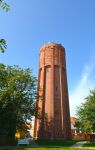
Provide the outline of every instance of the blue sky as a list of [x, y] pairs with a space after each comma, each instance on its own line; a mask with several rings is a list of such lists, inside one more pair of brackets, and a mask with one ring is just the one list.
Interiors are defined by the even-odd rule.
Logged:
[[8, 44], [8, 48], [4, 54], [0, 54], [0, 62], [4, 63], [7, 65], [18, 65], [24, 68], [28, 67], [32, 68], [34, 76], [37, 76], [38, 70], [39, 54], [39, 50], [41, 46], [48, 42], [55, 42], [60, 43], [65, 46], [66, 52], [67, 74], [69, 91], [70, 105], [71, 115], [75, 115], [76, 106], [80, 105], [81, 102], [84, 102], [83, 98], [88, 95], [90, 89], [93, 89], [95, 86], [95, 46], [95, 0], [23, 0], [5, 0], [10, 4], [11, 10], [7, 13], [6, 13], [0, 9], [0, 38], [5, 38]]

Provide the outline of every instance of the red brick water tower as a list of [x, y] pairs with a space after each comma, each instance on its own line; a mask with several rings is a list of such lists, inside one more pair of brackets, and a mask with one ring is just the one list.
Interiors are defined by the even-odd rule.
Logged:
[[70, 139], [71, 137], [70, 115], [69, 107], [68, 90], [67, 80], [66, 69], [65, 50], [65, 48], [60, 44], [53, 43], [49, 43], [45, 45], [40, 49], [40, 59], [39, 66], [38, 85], [38, 93], [39, 97], [37, 101], [37, 113], [35, 118], [34, 135], [35, 138], [46, 139]]

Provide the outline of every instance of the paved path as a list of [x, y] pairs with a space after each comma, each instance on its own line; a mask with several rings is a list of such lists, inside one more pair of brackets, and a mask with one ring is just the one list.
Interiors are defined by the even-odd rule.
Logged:
[[78, 142], [75, 144], [70, 147], [72, 147], [77, 148], [78, 146], [78, 148], [81, 147], [86, 143], [88, 142], [86, 141], [82, 141]]

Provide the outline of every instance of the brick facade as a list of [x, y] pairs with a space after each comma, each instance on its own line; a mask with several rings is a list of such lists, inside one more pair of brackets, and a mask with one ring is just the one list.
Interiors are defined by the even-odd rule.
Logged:
[[35, 118], [34, 135], [35, 138], [48, 139], [67, 139], [71, 138], [70, 116], [69, 107], [68, 90], [67, 81], [66, 68], [65, 53], [65, 49], [61, 44], [49, 43], [45, 45], [40, 49], [40, 59], [39, 66], [38, 85], [38, 93], [39, 97], [37, 101], [37, 114]]

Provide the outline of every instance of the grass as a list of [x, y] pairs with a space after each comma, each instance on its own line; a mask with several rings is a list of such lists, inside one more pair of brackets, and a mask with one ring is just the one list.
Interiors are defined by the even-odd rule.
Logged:
[[[33, 148], [18, 146], [20, 147], [0, 147], [0, 150], [52, 150], [50, 149], [57, 150], [89, 150], [89, 148], [89, 147], [94, 147], [95, 145], [95, 144], [91, 144], [88, 140], [88, 143], [83, 146], [85, 147], [79, 148], [69, 148], [67, 147], [71, 146], [77, 142], [81, 140], [36, 140], [36, 144], [37, 143], [41, 146], [38, 148]], [[51, 146], [63, 146], [63, 148], [59, 147], [61, 148], [54, 147], [54, 148]], [[88, 148], [86, 148], [87, 146]], [[91, 150], [91, 148], [90, 149]]]
[[87, 143], [82, 146], [84, 147], [95, 147], [95, 143], [91, 143], [88, 141]]
[[77, 141], [78, 143], [78, 140], [37, 140], [35, 141], [38, 145], [51, 146], [66, 146], [66, 147], [74, 145]]
[[[0, 150], [52, 150], [50, 149], [57, 150], [89, 150], [87, 149], [83, 148], [85, 149], [81, 148], [83, 149], [79, 148], [0, 148]], [[91, 150], [91, 149], [90, 148], [90, 150]]]

